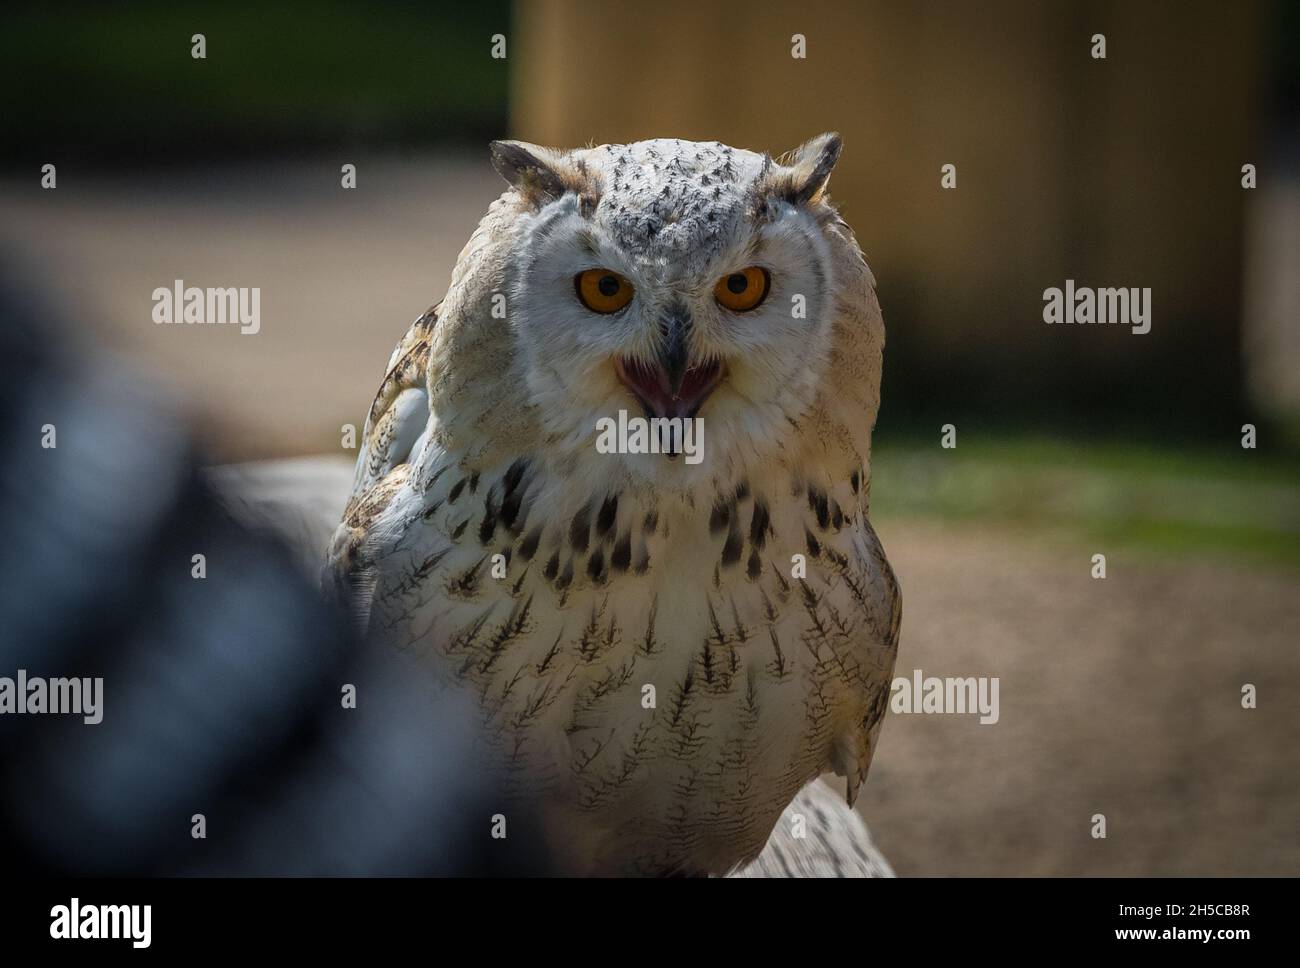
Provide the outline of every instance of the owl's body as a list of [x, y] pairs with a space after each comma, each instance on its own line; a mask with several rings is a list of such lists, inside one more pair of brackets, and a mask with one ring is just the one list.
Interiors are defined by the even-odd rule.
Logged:
[[[494, 145], [496, 165], [514, 186], [495, 202], [462, 253], [445, 301], [418, 320], [397, 348], [368, 420], [353, 498], [330, 549], [334, 575], [352, 593], [371, 634], [426, 656], [437, 675], [476, 691], [489, 739], [525, 797], [541, 805], [562, 866], [574, 871], [723, 872], [760, 852], [781, 812], [802, 787], [828, 769], [846, 777], [850, 801], [867, 772], [887, 702], [900, 618], [898, 587], [869, 522], [870, 436], [878, 405], [883, 326], [869, 270], [848, 228], [822, 195], [840, 143], [826, 135], [797, 152], [789, 167], [725, 145], [662, 140], [557, 153], [511, 143]], [[610, 454], [596, 447], [597, 422], [619, 412], [700, 419], [705, 429], [700, 463], [660, 454]], [[744, 303], [745, 278], [764, 285], [758, 305]], [[583, 289], [593, 271], [601, 291]]]

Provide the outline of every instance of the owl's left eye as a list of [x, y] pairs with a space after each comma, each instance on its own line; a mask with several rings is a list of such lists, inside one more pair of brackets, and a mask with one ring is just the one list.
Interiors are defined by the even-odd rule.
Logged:
[[714, 293], [716, 301], [725, 308], [735, 312], [746, 312], [754, 309], [764, 301], [770, 288], [770, 273], [764, 268], [757, 266], [751, 266], [721, 277], [716, 283]]
[[629, 303], [635, 291], [630, 282], [619, 274], [605, 268], [595, 268], [586, 270], [576, 275], [574, 280], [575, 290], [579, 299], [588, 309], [601, 314], [610, 314], [618, 311]]

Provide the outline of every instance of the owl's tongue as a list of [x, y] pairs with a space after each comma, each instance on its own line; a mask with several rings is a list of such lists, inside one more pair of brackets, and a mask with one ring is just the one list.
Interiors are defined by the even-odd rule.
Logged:
[[652, 417], [693, 417], [720, 380], [721, 368], [717, 359], [694, 364], [683, 374], [680, 387], [674, 395], [668, 375], [661, 365], [620, 358], [616, 360], [616, 369], [621, 382], [635, 394]]

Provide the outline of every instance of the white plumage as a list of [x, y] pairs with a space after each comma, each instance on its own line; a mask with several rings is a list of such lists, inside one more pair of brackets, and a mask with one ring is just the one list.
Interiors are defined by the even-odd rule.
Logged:
[[[846, 777], [850, 802], [866, 775], [886, 705], [900, 618], [897, 584], [867, 518], [871, 432], [878, 405], [883, 328], [872, 276], [850, 231], [826, 200], [824, 187], [841, 148], [838, 137], [826, 134], [793, 152], [786, 163], [716, 143], [658, 140], [560, 153], [512, 142], [493, 144], [494, 163], [510, 183], [462, 251], [446, 299], [416, 322], [398, 346], [369, 416], [353, 496], [330, 550], [332, 575], [355, 602], [371, 634], [426, 656], [436, 675], [477, 692], [488, 739], [521, 795], [541, 804], [564, 865], [574, 871], [725, 872], [757, 855], [781, 814], [802, 787], [827, 769]], [[703, 459], [698, 465], [656, 454], [607, 454], [595, 447], [597, 422], [621, 409], [648, 416], [698, 416], [705, 428]]]

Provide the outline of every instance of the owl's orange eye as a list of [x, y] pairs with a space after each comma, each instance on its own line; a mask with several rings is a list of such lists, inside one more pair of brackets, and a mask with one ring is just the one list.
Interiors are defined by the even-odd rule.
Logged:
[[770, 273], [765, 269], [755, 265], [719, 278], [713, 290], [717, 302], [725, 308], [735, 312], [744, 312], [752, 310], [762, 303], [767, 296], [770, 285]]
[[596, 313], [609, 314], [616, 312], [626, 306], [634, 294], [634, 290], [630, 282], [620, 275], [608, 269], [596, 268], [586, 270], [578, 274], [574, 279], [575, 289], [580, 300], [586, 307]]

